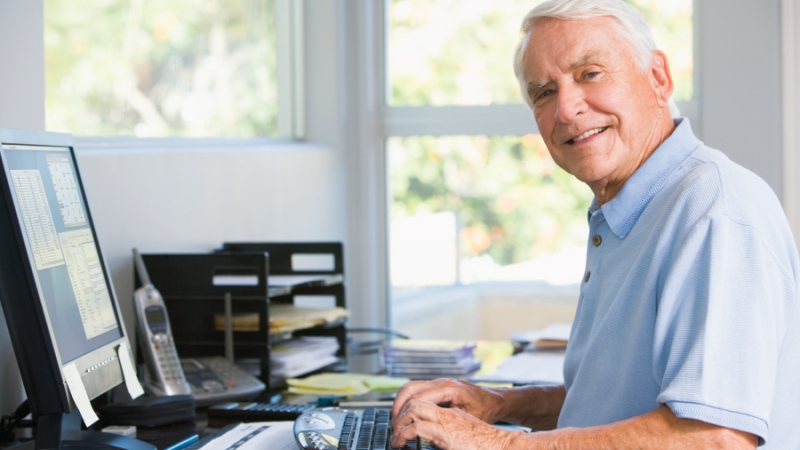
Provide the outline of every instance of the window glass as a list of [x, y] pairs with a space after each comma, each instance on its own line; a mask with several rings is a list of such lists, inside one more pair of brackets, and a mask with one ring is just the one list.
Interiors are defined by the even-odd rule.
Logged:
[[[519, 88], [512, 70], [513, 51], [519, 39], [519, 26], [526, 13], [542, 1], [532, 0], [391, 0], [389, 12], [388, 47], [388, 104], [401, 106], [418, 105], [480, 105], [521, 102]], [[649, 22], [658, 46], [668, 55], [676, 86], [674, 98], [680, 102], [692, 99], [692, 0], [628, 0]]]
[[668, 58], [675, 87], [673, 98], [677, 101], [688, 101], [692, 99], [693, 93], [693, 21], [692, 17], [693, 7], [693, 0], [626, 0], [633, 6], [642, 13], [649, 24], [658, 48], [665, 52]]
[[512, 280], [537, 280], [555, 285], [574, 284], [580, 279], [588, 229], [586, 213], [593, 196], [588, 187], [558, 167], [551, 158], [540, 135], [521, 136], [463, 136], [391, 138], [388, 142], [392, 192], [390, 242], [392, 285], [398, 293], [413, 287], [441, 285], [468, 284], [481, 281]]
[[276, 44], [272, 0], [174, 0], [167, 2], [140, 0], [45, 0], [46, 113], [48, 129], [85, 135], [186, 136], [268, 136], [277, 134]]

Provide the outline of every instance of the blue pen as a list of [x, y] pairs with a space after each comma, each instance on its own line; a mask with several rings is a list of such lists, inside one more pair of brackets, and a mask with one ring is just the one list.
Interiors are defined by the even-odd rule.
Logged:
[[165, 450], [181, 450], [186, 448], [199, 440], [199, 436], [196, 434], [188, 437], [176, 443], [171, 446], [164, 449]]

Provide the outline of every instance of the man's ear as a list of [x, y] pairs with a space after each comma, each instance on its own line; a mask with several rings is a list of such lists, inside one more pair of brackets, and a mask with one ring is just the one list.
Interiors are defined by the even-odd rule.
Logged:
[[667, 104], [674, 90], [674, 86], [667, 58], [665, 54], [659, 50], [653, 51], [653, 60], [650, 73], [654, 91], [659, 107], [665, 107]]

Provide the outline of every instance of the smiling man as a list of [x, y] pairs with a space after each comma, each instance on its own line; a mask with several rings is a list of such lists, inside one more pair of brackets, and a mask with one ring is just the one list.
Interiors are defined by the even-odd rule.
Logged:
[[[565, 386], [489, 389], [454, 380], [409, 383], [398, 394], [393, 410], [394, 447], [418, 435], [445, 449], [540, 448], [545, 449], [666, 448], [800, 448], [800, 381], [800, 313], [797, 309], [799, 263], [796, 246], [776, 196], [762, 180], [696, 139], [687, 119], [673, 118], [672, 80], [666, 56], [657, 50], [645, 20], [622, 0], [552, 0], [535, 7], [522, 22], [523, 39], [516, 53], [515, 69], [542, 136], [555, 162], [591, 188], [596, 197], [587, 214], [590, 227], [586, 270], [580, 286], [580, 298], [564, 366]], [[515, 422], [541, 431], [536, 433], [507, 432], [489, 425], [497, 421]]]

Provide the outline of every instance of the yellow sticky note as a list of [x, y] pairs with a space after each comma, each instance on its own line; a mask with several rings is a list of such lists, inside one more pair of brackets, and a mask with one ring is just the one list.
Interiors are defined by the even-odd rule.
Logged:
[[299, 389], [325, 391], [329, 391], [335, 393], [353, 393], [358, 392], [362, 393], [368, 390], [363, 382], [363, 375], [338, 373], [324, 373], [315, 375], [300, 379], [286, 379], [288, 385]]
[[371, 391], [398, 391], [405, 384], [411, 381], [409, 378], [392, 377], [384, 376], [372, 376], [365, 379], [364, 382]]

